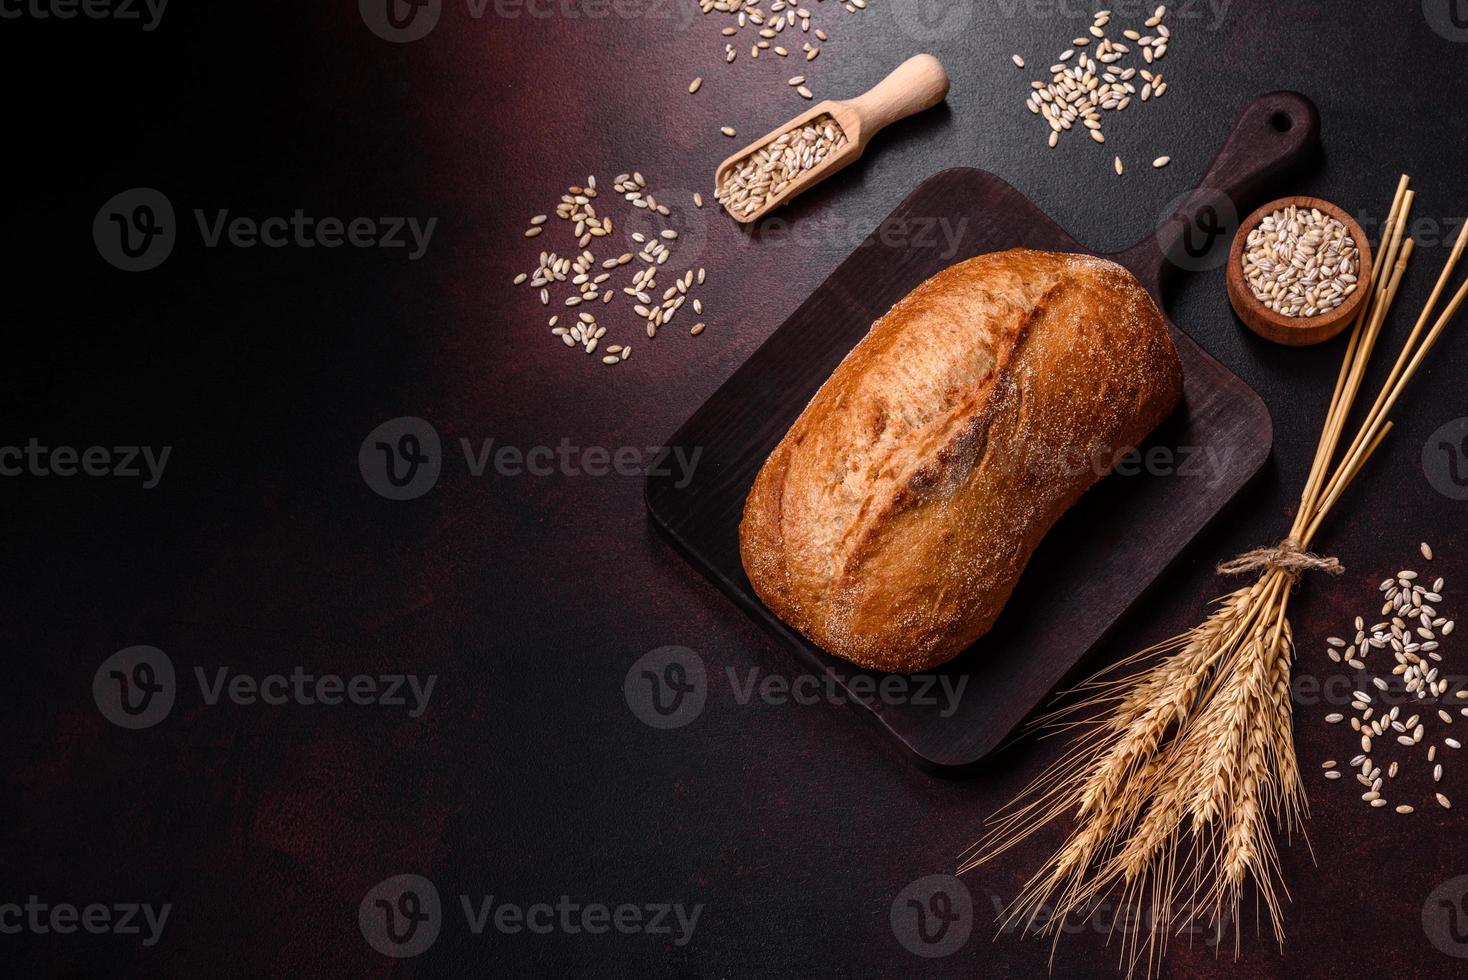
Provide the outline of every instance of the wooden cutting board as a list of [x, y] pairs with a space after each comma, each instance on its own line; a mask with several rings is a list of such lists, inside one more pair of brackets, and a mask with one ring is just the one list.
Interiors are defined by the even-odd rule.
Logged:
[[[993, 630], [931, 678], [889, 680], [828, 655], [778, 620], [755, 596], [740, 564], [737, 530], [747, 492], [770, 451], [844, 356], [898, 299], [945, 266], [984, 253], [1018, 246], [1071, 253], [1088, 251], [1009, 184], [984, 171], [956, 168], [923, 182], [671, 439], [668, 445], [703, 451], [692, 481], [680, 488], [673, 477], [649, 476], [645, 497], [651, 518], [698, 570], [789, 645], [807, 671], [832, 674], [849, 701], [863, 708], [928, 766], [951, 767], [973, 764], [995, 750], [1080, 663], [1086, 654], [1204, 527], [1259, 470], [1273, 445], [1270, 415], [1257, 394], [1171, 324], [1185, 372], [1184, 402], [1141, 451], [1157, 450], [1158, 465], [1107, 476], [1058, 522], [1039, 548]], [[1241, 113], [1223, 149], [1174, 217], [1138, 245], [1109, 257], [1130, 269], [1162, 305], [1165, 280], [1178, 269], [1217, 267], [1216, 249], [1227, 249], [1237, 215], [1249, 212], [1267, 183], [1303, 158], [1318, 142], [1318, 113], [1308, 98], [1278, 91], [1258, 98]], [[962, 231], [956, 254], [944, 245], [924, 248], [922, 231], [941, 218]]]

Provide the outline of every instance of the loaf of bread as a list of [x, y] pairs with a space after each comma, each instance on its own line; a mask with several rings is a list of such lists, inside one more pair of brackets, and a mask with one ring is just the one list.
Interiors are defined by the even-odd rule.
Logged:
[[1044, 534], [1078, 498], [1171, 412], [1183, 392], [1181, 366], [1166, 324], [1146, 290], [1121, 266], [1095, 257], [1017, 249], [978, 257], [940, 271], [896, 304], [838, 366], [766, 461], [747, 499], [739, 533], [743, 565], [757, 594], [779, 617], [826, 651], [870, 669], [912, 673], [951, 660], [991, 628]]

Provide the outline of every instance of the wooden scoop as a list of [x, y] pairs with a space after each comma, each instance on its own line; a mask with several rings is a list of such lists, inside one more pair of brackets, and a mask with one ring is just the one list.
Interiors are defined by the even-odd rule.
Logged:
[[744, 159], [783, 134], [800, 128], [823, 115], [830, 115], [841, 128], [846, 140], [842, 146], [812, 168], [802, 173], [755, 211], [732, 217], [744, 224], [755, 221], [809, 188], [859, 159], [870, 139], [891, 123], [931, 107], [943, 100], [949, 89], [949, 79], [938, 58], [922, 53], [907, 60], [873, 88], [857, 98], [845, 101], [824, 101], [725, 160], [716, 170], [715, 187], [721, 187], [725, 173]]

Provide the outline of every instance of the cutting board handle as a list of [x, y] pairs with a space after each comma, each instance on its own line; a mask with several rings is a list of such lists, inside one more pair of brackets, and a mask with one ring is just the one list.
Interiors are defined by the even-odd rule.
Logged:
[[1270, 182], [1293, 168], [1317, 148], [1319, 140], [1319, 111], [1305, 95], [1290, 91], [1276, 91], [1256, 98], [1239, 115], [1228, 138], [1197, 187], [1182, 200], [1175, 213], [1143, 241], [1110, 257], [1132, 271], [1160, 302], [1165, 281], [1175, 270], [1200, 271], [1219, 267], [1226, 259], [1231, 240], [1241, 218], [1260, 203], [1259, 194]]

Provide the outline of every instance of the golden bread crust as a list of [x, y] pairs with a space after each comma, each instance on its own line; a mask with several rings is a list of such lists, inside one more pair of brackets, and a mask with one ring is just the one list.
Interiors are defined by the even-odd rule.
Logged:
[[1165, 322], [1144, 288], [1124, 268], [1098, 258], [1018, 249], [976, 257], [937, 273], [896, 304], [838, 366], [767, 460], [748, 496], [740, 529], [741, 558], [755, 591], [778, 616], [824, 649], [867, 668], [906, 672], [928, 669], [951, 659], [990, 629], [1043, 535], [1082, 494], [1168, 415], [1182, 394], [1182, 370]]

